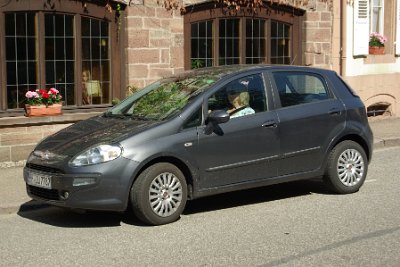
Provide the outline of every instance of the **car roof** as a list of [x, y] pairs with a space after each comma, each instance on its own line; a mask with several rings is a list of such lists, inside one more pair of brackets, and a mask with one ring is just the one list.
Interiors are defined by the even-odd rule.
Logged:
[[221, 78], [227, 75], [233, 75], [244, 72], [255, 70], [259, 70], [266, 71], [270, 70], [305, 71], [313, 71], [322, 73], [323, 72], [331, 72], [330, 70], [312, 67], [305, 66], [285, 65], [267, 65], [269, 64], [251, 65], [239, 64], [237, 65], [229, 65], [213, 67], [209, 67], [197, 69], [189, 70], [179, 73], [175, 77], [177, 78], [192, 77], [200, 75], [208, 75], [215, 74]]

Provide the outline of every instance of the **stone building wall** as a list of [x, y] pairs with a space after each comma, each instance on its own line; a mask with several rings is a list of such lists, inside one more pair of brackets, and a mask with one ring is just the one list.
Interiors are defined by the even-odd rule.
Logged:
[[126, 68], [127, 82], [128, 86], [132, 86], [140, 88], [160, 78], [183, 71], [183, 47], [184, 43], [183, 34], [183, 16], [181, 16], [179, 11], [168, 11], [153, 0], [146, 1], [144, 5], [142, 0], [141, 0], [134, 2], [126, 8], [126, 35], [127, 42], [125, 51], [126, 59]]
[[303, 26], [303, 65], [319, 67], [331, 69], [332, 67], [333, 22], [332, 6], [326, 2], [314, 0], [308, 3], [304, 17]]
[[52, 134], [76, 122], [101, 114], [98, 110], [97, 112], [68, 113], [58, 116], [30, 117], [10, 117], [0, 118], [0, 168], [18, 165], [23, 165], [30, 153], [39, 141]]
[[[183, 71], [184, 55], [183, 17], [179, 11], [168, 11], [154, 0], [149, 0], [144, 3], [143, 0], [135, 0], [126, 9], [126, 32], [127, 46], [125, 55], [127, 60], [126, 66], [127, 82], [128, 87], [131, 86], [141, 88], [159, 78]], [[333, 17], [331, 4], [315, 0], [309, 0], [307, 6], [303, 7], [306, 11], [304, 18], [302, 35], [303, 43], [303, 51], [302, 55], [293, 55], [302, 58], [303, 65], [331, 68], [332, 62], [332, 35]], [[186, 5], [204, 1], [193, 0], [189, 2], [185, 1]]]
[[52, 125], [30, 126], [12, 126], [8, 127], [0, 128], [0, 168], [18, 165], [22, 165], [25, 161], [37, 143], [44, 138], [70, 125], [71, 124], [54, 124]]

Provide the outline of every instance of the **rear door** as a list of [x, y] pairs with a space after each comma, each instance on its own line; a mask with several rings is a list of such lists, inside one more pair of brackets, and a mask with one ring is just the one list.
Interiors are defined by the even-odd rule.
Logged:
[[328, 83], [323, 75], [314, 72], [300, 71], [274, 71], [269, 76], [272, 82], [277, 115], [279, 120], [279, 131], [281, 158], [279, 162], [278, 171], [279, 176], [312, 171], [318, 169], [321, 165], [325, 156], [325, 152], [331, 140], [343, 130], [345, 122], [345, 108], [341, 101], [335, 97], [329, 88]]

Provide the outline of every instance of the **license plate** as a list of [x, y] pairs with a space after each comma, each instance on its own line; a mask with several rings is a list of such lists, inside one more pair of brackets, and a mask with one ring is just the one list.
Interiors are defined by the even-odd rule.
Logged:
[[29, 173], [28, 180], [27, 178], [27, 183], [30, 185], [47, 189], [51, 189], [51, 176], [37, 173]]

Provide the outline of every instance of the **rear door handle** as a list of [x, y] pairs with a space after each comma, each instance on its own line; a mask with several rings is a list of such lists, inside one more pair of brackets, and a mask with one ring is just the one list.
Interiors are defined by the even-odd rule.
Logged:
[[271, 128], [276, 128], [277, 126], [277, 124], [275, 120], [270, 120], [262, 124], [262, 127]]

